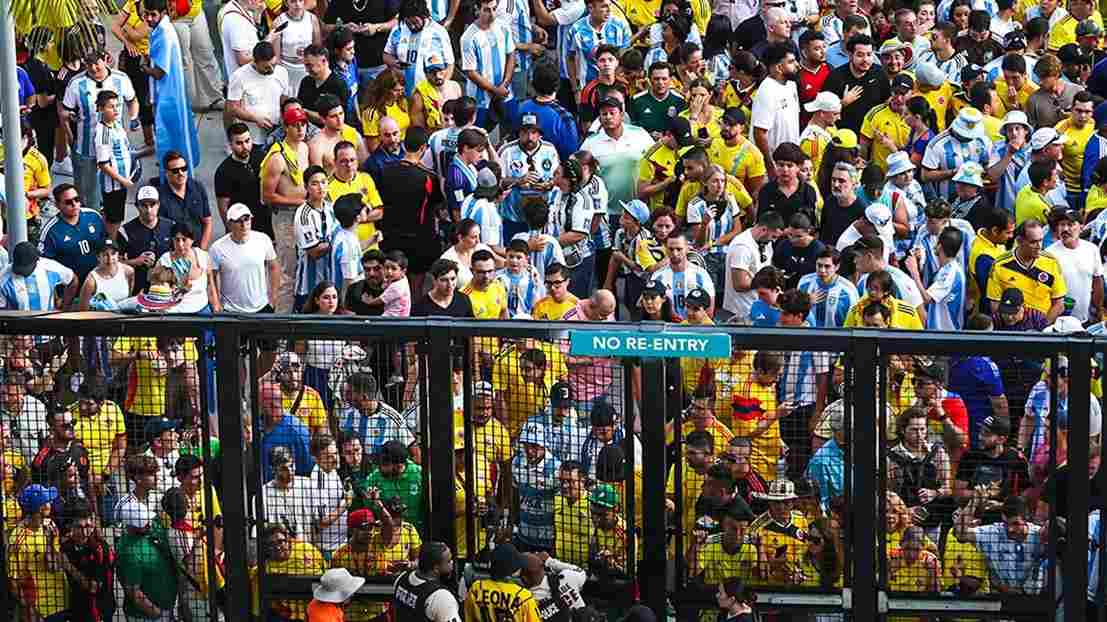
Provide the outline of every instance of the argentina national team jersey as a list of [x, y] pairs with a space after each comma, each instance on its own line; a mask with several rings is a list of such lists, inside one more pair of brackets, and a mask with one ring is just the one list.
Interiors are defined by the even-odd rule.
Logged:
[[53, 311], [57, 307], [56, 290], [58, 286], [67, 286], [76, 277], [73, 271], [57, 262], [46, 258], [40, 258], [33, 273], [25, 277], [14, 274], [9, 270], [0, 275], [0, 309], [28, 311]]
[[331, 246], [329, 275], [339, 289], [343, 287], [345, 281], [360, 281], [364, 276], [364, 270], [360, 261], [361, 253], [360, 243], [356, 232], [339, 228], [332, 233], [330, 242]]
[[501, 214], [495, 203], [485, 198], [480, 198], [473, 194], [463, 200], [460, 207], [460, 216], [462, 220], [469, 219], [475, 221], [480, 228], [480, 238], [481, 242], [493, 247], [503, 247], [503, 231]]
[[[535, 150], [528, 153], [517, 140], [504, 144], [498, 154], [505, 178], [521, 178], [530, 173], [535, 173], [543, 183], [552, 181], [555, 172], [561, 162], [556, 149], [550, 142], [540, 140]], [[500, 206], [504, 219], [513, 222], [525, 222], [519, 206], [524, 196], [539, 194], [532, 190], [514, 187]]]
[[81, 157], [92, 158], [96, 156], [94, 135], [99, 119], [96, 104], [97, 97], [102, 90], [114, 91], [124, 103], [135, 100], [135, 93], [131, 81], [124, 73], [112, 70], [104, 81], [98, 82], [85, 73], [75, 78], [68, 84], [61, 104], [76, 115], [76, 130], [74, 138], [74, 151]]
[[569, 77], [576, 80], [579, 88], [583, 89], [586, 84], [598, 76], [598, 71], [595, 61], [595, 51], [600, 45], [607, 44], [620, 48], [627, 47], [632, 36], [629, 25], [621, 18], [614, 15], [608, 18], [598, 31], [593, 29], [588, 15], [579, 19], [573, 26], [569, 37], [570, 53], [577, 54], [577, 65], [578, 75]]
[[782, 375], [778, 385], [779, 398], [781, 402], [792, 402], [799, 406], [811, 405], [816, 404], [819, 375], [830, 371], [831, 354], [827, 352], [810, 351], [804, 352], [793, 351], [787, 353]]
[[695, 264], [687, 263], [683, 272], [674, 272], [672, 267], [668, 266], [657, 271], [651, 280], [663, 283], [673, 305], [673, 312], [681, 318], [687, 318], [685, 302], [688, 292], [698, 287], [704, 289], [714, 301], [715, 294], [714, 285], [709, 274], [702, 268]]
[[561, 247], [556, 238], [541, 232], [523, 232], [515, 235], [512, 239], [521, 239], [527, 241], [533, 236], [539, 236], [545, 241], [540, 251], [533, 251], [529, 253], [530, 264], [535, 270], [540, 278], [539, 280], [544, 283], [547, 268], [555, 263], [565, 265], [566, 261]]
[[558, 474], [561, 462], [547, 451], [544, 458], [538, 464], [530, 464], [521, 448], [511, 463], [512, 474], [519, 493], [519, 517], [516, 535], [525, 543], [532, 546], [549, 547], [554, 544], [554, 498], [558, 488]]
[[[977, 137], [963, 143], [952, 135], [948, 129], [935, 136], [927, 146], [922, 161], [923, 167], [933, 170], [955, 170], [968, 161], [976, 162], [986, 169], [992, 144], [990, 139]], [[940, 198], [948, 199], [952, 194], [953, 182], [949, 179], [930, 184]]]
[[[493, 85], [501, 85], [507, 81], [507, 95], [503, 101], [510, 101], [513, 97], [511, 92], [510, 77], [506, 72], [508, 57], [514, 49], [515, 44], [510, 27], [494, 20], [487, 30], [482, 29], [476, 22], [468, 26], [461, 39], [462, 71], [473, 71]], [[492, 105], [492, 94], [479, 86], [472, 80], [466, 80], [466, 94], [476, 100], [478, 109], [486, 109]]]
[[535, 303], [546, 295], [546, 291], [537, 271], [533, 266], [526, 265], [520, 273], [516, 274], [507, 269], [500, 270], [496, 277], [503, 285], [507, 293], [507, 303], [509, 318], [514, 319], [518, 317], [527, 318], [531, 317]]
[[723, 204], [714, 201], [710, 206], [702, 196], [697, 196], [688, 203], [686, 221], [689, 225], [702, 224], [710, 214], [710, 222], [707, 226], [705, 241], [708, 254], [725, 255], [727, 246], [715, 244], [718, 240], [730, 230], [740, 213], [739, 207], [732, 195], [726, 194]]
[[323, 209], [315, 209], [306, 203], [299, 208], [294, 217], [294, 230], [297, 247], [296, 295], [305, 296], [310, 294], [318, 283], [330, 278], [331, 262], [330, 252], [325, 253], [314, 259], [309, 257], [307, 251], [327, 242], [338, 227], [330, 202], [324, 202]]
[[[132, 173], [132, 157], [127, 133], [118, 120], [111, 126], [98, 123], [94, 139], [97, 164], [111, 164], [119, 175], [128, 180]], [[124, 186], [102, 170], [98, 170], [97, 174], [101, 192], [106, 194], [118, 190], [124, 189]]]
[[[499, 0], [496, 10], [496, 22], [503, 24], [509, 24], [512, 36], [516, 45], [523, 44], [529, 44], [533, 42], [533, 30], [530, 4], [528, 0]], [[515, 53], [516, 67], [515, 72], [525, 72], [528, 76], [533, 63], [530, 54], [518, 49]], [[526, 93], [520, 93], [519, 97], [524, 98]]]
[[[922, 248], [924, 252], [924, 261], [920, 267], [923, 284], [930, 284], [939, 270], [939, 265], [937, 253], [938, 235], [930, 234], [926, 226], [919, 228], [912, 247]], [[967, 262], [975, 236], [972, 226], [968, 221], [956, 218], [951, 218], [946, 226], [956, 228], [962, 232], [963, 242], [956, 258], [963, 270], [967, 270]]]
[[963, 324], [966, 289], [965, 275], [960, 263], [955, 260], [947, 263], [939, 269], [932, 284], [928, 287], [927, 292], [932, 299], [927, 305], [927, 329], [932, 330], [960, 331]]
[[[433, 171], [441, 177], [445, 177], [447, 170], [457, 151], [457, 138], [461, 131], [468, 128], [449, 127], [436, 130], [428, 139], [428, 148], [423, 157], [422, 164]], [[476, 126], [466, 126], [482, 132], [487, 140], [487, 132]]]
[[97, 259], [93, 249], [105, 236], [105, 224], [99, 213], [93, 209], [81, 208], [76, 224], [70, 224], [63, 219], [60, 214], [51, 219], [43, 228], [40, 235], [39, 249], [41, 256], [52, 259], [74, 271], [82, 279], [97, 266]]
[[383, 52], [396, 58], [404, 71], [405, 96], [410, 97], [415, 85], [425, 79], [424, 66], [427, 58], [436, 55], [448, 65], [454, 64], [453, 48], [447, 31], [437, 22], [427, 21], [423, 29], [417, 32], [412, 32], [404, 20], [400, 20], [399, 24], [391, 30]]
[[562, 2], [561, 6], [551, 12], [551, 16], [558, 22], [557, 34], [558, 38], [557, 45], [560, 78], [569, 79], [568, 57], [571, 53], [570, 44], [574, 24], [586, 14], [587, 10], [585, 3], [581, 0], [575, 0], [571, 2]]
[[842, 327], [850, 309], [858, 301], [859, 297], [857, 290], [853, 283], [844, 277], [836, 275], [834, 281], [829, 285], [824, 284], [814, 272], [803, 276], [799, 282], [797, 288], [814, 298], [821, 293], [823, 298], [812, 306], [811, 314], [815, 321], [815, 327], [822, 328], [838, 328]]

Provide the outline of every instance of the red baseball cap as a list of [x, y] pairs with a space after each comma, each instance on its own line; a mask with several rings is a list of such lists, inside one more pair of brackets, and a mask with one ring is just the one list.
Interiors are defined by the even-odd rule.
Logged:
[[293, 125], [301, 123], [305, 123], [308, 121], [308, 117], [302, 108], [295, 106], [290, 106], [283, 112], [283, 123], [286, 125]]
[[360, 528], [369, 528], [374, 522], [374, 514], [368, 509], [360, 509], [349, 514], [347, 520], [347, 526], [349, 529]]

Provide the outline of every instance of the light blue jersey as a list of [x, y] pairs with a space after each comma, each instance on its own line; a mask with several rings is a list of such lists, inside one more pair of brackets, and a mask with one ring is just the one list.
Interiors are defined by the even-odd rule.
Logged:
[[340, 291], [347, 281], [355, 282], [364, 279], [364, 270], [360, 261], [361, 249], [359, 240], [355, 230], [339, 228], [333, 232], [331, 239], [331, 254], [330, 275]]
[[74, 78], [67, 87], [62, 102], [63, 107], [76, 115], [76, 131], [74, 137], [74, 150], [77, 155], [87, 158], [96, 157], [94, 135], [99, 119], [96, 103], [96, 99], [101, 91], [108, 90], [115, 92], [120, 98], [120, 111], [125, 110], [124, 102], [134, 101], [135, 93], [131, 81], [123, 72], [111, 70], [106, 79], [99, 82], [86, 74], [82, 74]]
[[[515, 140], [507, 143], [500, 148], [499, 155], [500, 164], [503, 168], [505, 178], [514, 179], [521, 178], [530, 173], [536, 174], [544, 184], [551, 181], [560, 163], [560, 159], [554, 145], [541, 139], [533, 152], [527, 152], [519, 142]], [[532, 190], [514, 187], [500, 206], [501, 213], [504, 219], [511, 222], [524, 222], [524, 218], [519, 207], [524, 197], [539, 194]]]
[[687, 263], [684, 270], [676, 273], [670, 265], [657, 271], [651, 280], [661, 282], [666, 288], [667, 294], [673, 306], [673, 312], [682, 319], [687, 318], [686, 297], [689, 292], [697, 287], [706, 290], [714, 302], [715, 294], [714, 284], [708, 272], [704, 269], [695, 264]]
[[827, 352], [798, 352], [794, 351], [786, 354], [786, 359], [782, 376], [778, 385], [778, 395], [781, 402], [791, 402], [799, 406], [808, 406], [816, 403], [820, 375], [828, 373], [831, 367], [831, 355]]
[[[509, 24], [512, 36], [516, 45], [534, 43], [533, 28], [533, 23], [530, 4], [528, 0], [499, 0], [496, 12], [496, 21], [503, 24]], [[515, 53], [515, 72], [524, 72], [529, 75], [533, 62], [532, 55], [518, 49]], [[524, 98], [527, 93], [519, 93], [517, 97]]]
[[404, 74], [405, 96], [410, 97], [415, 85], [425, 79], [424, 68], [427, 59], [436, 55], [447, 65], [453, 65], [455, 60], [449, 34], [439, 23], [430, 20], [419, 32], [412, 32], [404, 20], [400, 20], [390, 33], [383, 52], [390, 55], [399, 61]]
[[460, 213], [461, 219], [473, 219], [480, 228], [481, 236], [480, 241], [492, 247], [503, 247], [503, 224], [499, 209], [493, 201], [470, 194], [460, 203]]
[[505, 268], [499, 271], [496, 278], [504, 287], [507, 293], [507, 300], [508, 314], [511, 319], [522, 318], [529, 318], [532, 314], [535, 303], [546, 295], [545, 286], [538, 273], [532, 266], [526, 265], [520, 273], [516, 274]]
[[798, 289], [809, 294], [813, 298], [821, 296], [821, 300], [813, 305], [811, 314], [815, 321], [814, 326], [818, 328], [838, 328], [842, 327], [850, 309], [859, 299], [858, 291], [852, 282], [844, 277], [836, 275], [832, 283], [828, 285], [823, 283], [816, 274], [812, 273], [803, 276], [798, 283]]
[[511, 466], [512, 475], [519, 495], [519, 513], [516, 533], [521, 541], [530, 546], [545, 548], [552, 548], [554, 541], [554, 498], [558, 488], [558, 476], [561, 462], [547, 451], [546, 456], [536, 464], [530, 464], [521, 448], [513, 460]]
[[570, 33], [568, 43], [570, 53], [576, 54], [578, 75], [569, 77], [577, 81], [578, 88], [582, 89], [592, 80], [598, 77], [598, 69], [595, 62], [595, 51], [601, 45], [607, 44], [620, 48], [627, 47], [630, 43], [632, 33], [628, 24], [620, 17], [611, 15], [598, 31], [593, 29], [590, 23], [590, 18], [586, 15], [577, 21], [573, 26]]
[[540, 236], [545, 243], [540, 251], [533, 251], [529, 253], [530, 265], [535, 269], [544, 284], [546, 269], [554, 263], [565, 265], [565, 256], [557, 239], [545, 233], [539, 232], [523, 232], [515, 235], [512, 239], [528, 240], [533, 236]]
[[27, 311], [55, 311], [61, 302], [56, 298], [56, 291], [59, 286], [68, 286], [76, 276], [73, 271], [57, 262], [46, 258], [40, 258], [33, 272], [25, 277], [14, 274], [9, 270], [0, 275], [0, 309]]
[[[920, 271], [923, 283], [929, 286], [932, 282], [939, 270], [939, 262], [937, 254], [938, 235], [930, 234], [927, 228], [923, 226], [917, 232], [912, 248], [923, 248], [924, 258]], [[967, 270], [967, 262], [975, 236], [970, 223], [964, 219], [951, 218], [947, 226], [956, 228], [963, 233], [963, 242], [956, 258], [963, 271]]]
[[[987, 138], [976, 138], [963, 142], [951, 135], [951, 131], [947, 129], [935, 136], [927, 146], [922, 161], [923, 168], [934, 170], [956, 170], [966, 162], [976, 162], [986, 169], [988, 168], [992, 142]], [[939, 198], [949, 199], [953, 190], [953, 182], [948, 179], [931, 185]]]
[[[503, 101], [509, 101], [513, 99], [510, 82], [511, 76], [507, 74], [508, 56], [514, 52], [515, 43], [509, 26], [494, 20], [486, 31], [475, 22], [469, 25], [461, 39], [461, 68], [463, 72], [474, 72], [493, 85], [501, 85], [506, 83], [508, 93]], [[476, 100], [478, 109], [491, 108], [493, 95], [471, 79], [466, 81], [466, 94]]]
[[926, 328], [930, 330], [960, 331], [963, 325], [966, 293], [965, 273], [959, 261], [954, 260], [947, 263], [938, 270], [931, 285], [926, 290], [931, 299], [927, 304]]
[[555, 457], [562, 461], [574, 460], [578, 462], [582, 460], [581, 450], [585, 441], [589, 436], [591, 427], [587, 417], [580, 418], [574, 409], [559, 421], [555, 420], [548, 408], [528, 419], [528, 423], [533, 423], [547, 431], [547, 451], [552, 451]]
[[[119, 175], [128, 180], [132, 175], [133, 162], [127, 132], [118, 120], [110, 126], [98, 123], [95, 136], [95, 147], [97, 164], [111, 164]], [[101, 192], [105, 194], [126, 188], [102, 170], [98, 170], [97, 174]]]
[[315, 209], [306, 203], [296, 210], [293, 221], [297, 252], [297, 262], [295, 294], [299, 296], [308, 296], [320, 281], [330, 280], [332, 252], [327, 252], [313, 259], [307, 253], [321, 244], [327, 243], [338, 228], [337, 220], [334, 215], [332, 205], [325, 201], [322, 209]]
[[[1028, 143], [1014, 153], [999, 181], [994, 205], [1014, 215], [1015, 211], [1015, 202], [1019, 188], [1018, 180], [1022, 171], [1027, 167], [1031, 151]], [[1008, 150], [1007, 140], [1000, 140], [993, 145], [989, 158], [991, 162], [997, 162], [1005, 156]], [[1063, 184], [1058, 185], [1063, 189]]]
[[587, 14], [586, 4], [581, 0], [575, 0], [571, 2], [563, 2], [560, 7], [551, 12], [551, 16], [558, 22], [558, 39], [557, 43], [560, 77], [564, 79], [569, 79], [568, 59], [571, 53], [570, 42], [574, 24]]

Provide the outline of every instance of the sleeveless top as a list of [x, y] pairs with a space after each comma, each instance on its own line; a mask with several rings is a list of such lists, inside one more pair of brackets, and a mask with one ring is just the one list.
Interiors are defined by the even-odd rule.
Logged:
[[304, 186], [303, 173], [304, 172], [301, 168], [297, 151], [288, 146], [286, 142], [282, 141], [273, 144], [261, 162], [259, 169], [259, 188], [262, 181], [263, 175], [270, 158], [277, 154], [284, 158], [286, 168], [286, 172], [293, 184], [300, 186]]
[[130, 287], [123, 270], [119, 268], [114, 276], [110, 277], [104, 277], [99, 275], [95, 269], [89, 275], [95, 280], [97, 293], [102, 293], [112, 300], [118, 302], [130, 296]]

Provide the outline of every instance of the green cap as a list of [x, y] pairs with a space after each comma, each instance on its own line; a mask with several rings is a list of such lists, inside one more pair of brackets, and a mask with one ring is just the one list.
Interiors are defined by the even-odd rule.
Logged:
[[600, 483], [591, 492], [589, 496], [590, 503], [607, 508], [615, 508], [618, 504], [618, 493], [613, 485], [606, 483]]

